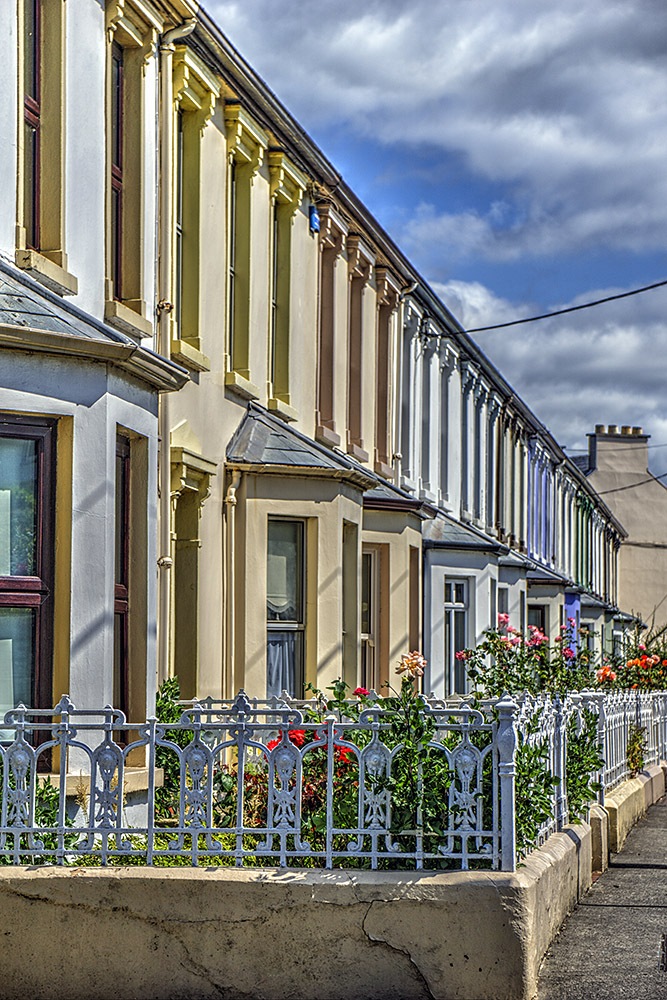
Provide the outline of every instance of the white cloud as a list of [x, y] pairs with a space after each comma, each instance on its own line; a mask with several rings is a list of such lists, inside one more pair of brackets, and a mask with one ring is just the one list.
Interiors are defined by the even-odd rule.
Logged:
[[[667, 356], [667, 287], [587, 310], [513, 327], [473, 335], [475, 340], [517, 392], [563, 445], [585, 449], [587, 433], [598, 423], [643, 426], [655, 445], [667, 442], [667, 406], [665, 402], [664, 365], [655, 361]], [[498, 297], [480, 284], [452, 281], [434, 288], [464, 327], [468, 329], [535, 315], [535, 306], [528, 303], [513, 303]], [[564, 308], [623, 292], [623, 288], [595, 289], [569, 303], [554, 303], [552, 309]], [[652, 469], [662, 472], [667, 468], [667, 449], [655, 449], [652, 453]]]
[[667, 219], [667, 173], [664, 169], [667, 117], [665, 69], [667, 8], [660, 0], [611, 3], [606, 0], [557, 0], [547, 5], [528, 0], [412, 0], [370, 0], [361, 7], [355, 0], [286, 0], [278, 7], [268, 0], [212, 0], [210, 12], [291, 109], [310, 126], [341, 124], [388, 144], [427, 143], [461, 154], [477, 176], [509, 186], [514, 209], [505, 220], [494, 220], [489, 206], [477, 215], [430, 212], [406, 232], [414, 246], [425, 231], [444, 242], [459, 232], [455, 253], [508, 261], [523, 255], [541, 256], [599, 245], [633, 251], [662, 247]]

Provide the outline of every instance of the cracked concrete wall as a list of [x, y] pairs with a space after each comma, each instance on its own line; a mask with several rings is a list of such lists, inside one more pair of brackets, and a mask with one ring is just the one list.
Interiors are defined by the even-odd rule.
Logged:
[[4, 946], [0, 951], [1, 994], [7, 1000], [29, 997], [64, 1000], [105, 1000], [109, 998], [203, 998], [326, 1000], [363, 997], [390, 1000], [413, 998], [460, 998], [464, 1000], [526, 1000], [534, 994], [538, 965], [560, 923], [590, 880], [590, 828], [583, 825], [555, 836], [515, 874], [484, 872], [382, 872], [214, 868], [202, 869], [151, 869], [134, 867], [107, 869], [0, 868], [0, 924]]

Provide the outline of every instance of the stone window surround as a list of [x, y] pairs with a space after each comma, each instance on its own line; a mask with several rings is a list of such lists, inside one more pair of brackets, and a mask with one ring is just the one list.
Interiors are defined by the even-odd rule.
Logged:
[[336, 263], [342, 252], [349, 227], [330, 202], [318, 203], [320, 219], [320, 236], [319, 297], [320, 301], [319, 320], [317, 394], [316, 428], [315, 435], [316, 440], [331, 447], [339, 447], [342, 439], [336, 430], [334, 414], [335, 350], [336, 317], [335, 312], [335, 285]]
[[364, 322], [364, 292], [371, 278], [375, 257], [372, 250], [358, 233], [349, 233], [346, 240], [348, 288], [347, 384], [347, 410], [346, 451], [358, 460], [364, 463], [369, 462], [369, 455], [364, 446], [363, 437], [364, 385], [364, 342], [368, 334]]
[[374, 470], [385, 478], [393, 480], [394, 476], [392, 437], [395, 386], [392, 382], [393, 360], [396, 347], [393, 321], [400, 301], [400, 282], [386, 266], [377, 266], [375, 271], [377, 294], [376, 385], [375, 440]]
[[[273, 380], [268, 379], [268, 409], [287, 420], [297, 420], [299, 414], [292, 404], [290, 360], [290, 332], [292, 252], [292, 240], [294, 219], [303, 199], [308, 179], [288, 159], [284, 151], [279, 149], [273, 149], [268, 152], [271, 202], [276, 214], [278, 231], [278, 261], [271, 260], [271, 274], [276, 276], [276, 287], [272, 289], [269, 305], [269, 339]], [[272, 302], [275, 298], [276, 304], [275, 330], [273, 329]], [[274, 241], [269, 239], [270, 253], [274, 253]]]
[[[253, 181], [262, 164], [269, 142], [268, 136], [236, 100], [226, 102], [224, 113], [227, 143], [227, 269], [227, 349], [225, 361], [225, 384], [227, 388], [246, 399], [259, 399], [262, 391], [252, 380], [250, 368], [250, 305], [252, 281], [252, 258], [251, 235]], [[234, 248], [234, 289], [233, 308], [230, 299], [230, 278], [232, 237]], [[236, 192], [234, 214], [232, 219], [229, 193], [234, 167]], [[240, 226], [241, 216], [244, 224]]]
[[[201, 194], [201, 148], [204, 131], [213, 114], [220, 91], [219, 81], [189, 47], [175, 46], [173, 61], [173, 127], [174, 144], [178, 141], [176, 123], [178, 114], [183, 114], [183, 172], [188, 182], [184, 182], [182, 210], [185, 221], [184, 228], [189, 251], [184, 256], [187, 266], [181, 276], [176, 274], [177, 256], [174, 245], [171, 257], [173, 270], [172, 289], [181, 280], [181, 309], [180, 330], [177, 316], [170, 316], [170, 342], [172, 359], [194, 371], [210, 371], [210, 361], [202, 351], [199, 316], [200, 312]], [[172, 218], [176, 219], [177, 183], [172, 184]], [[175, 225], [171, 229], [173, 243], [177, 238]], [[172, 163], [177, 170], [177, 156], [173, 155]]]
[[[135, 0], [109, 0], [106, 6], [107, 60], [106, 85], [106, 197], [105, 300], [104, 317], [106, 322], [134, 338], [153, 337], [154, 321], [146, 305], [142, 255], [144, 235], [145, 196], [142, 155], [146, 117], [144, 80], [146, 68], [154, 53], [162, 23], [145, 3]], [[123, 298], [116, 298], [111, 277], [111, 231], [110, 227], [112, 190], [111, 179], [111, 73], [112, 47], [115, 42], [124, 49], [125, 61], [122, 129], [128, 135], [123, 150], [134, 149], [135, 156], [125, 156], [123, 167], [122, 252]], [[129, 105], [133, 108], [132, 115], [124, 111]]]
[[[40, 117], [40, 140], [42, 149], [39, 184], [39, 197], [40, 249], [28, 249], [26, 229], [24, 223], [24, 151], [23, 30], [18, 30], [18, 57], [17, 204], [15, 264], [51, 290], [61, 295], [76, 295], [78, 291], [78, 279], [68, 271], [67, 254], [65, 248], [65, 185], [64, 181], [65, 145], [64, 141], [66, 8], [65, 0], [52, 0], [41, 5], [41, 74], [45, 95], [59, 95], [57, 100], [44, 99]], [[24, 0], [18, 0], [18, 25], [23, 26], [25, 14]]]

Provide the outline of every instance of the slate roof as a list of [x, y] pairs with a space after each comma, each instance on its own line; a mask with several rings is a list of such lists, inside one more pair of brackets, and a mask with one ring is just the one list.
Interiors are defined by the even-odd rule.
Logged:
[[0, 326], [23, 328], [79, 338], [132, 346], [135, 342], [118, 331], [113, 330], [84, 317], [74, 306], [66, 307], [51, 299], [51, 293], [44, 288], [34, 289], [32, 279], [22, 280], [7, 273], [2, 269], [0, 273]]
[[586, 475], [590, 472], [589, 463], [589, 456], [586, 454], [583, 455], [571, 456], [570, 459], [573, 464], [576, 465], [579, 470]]
[[364, 503], [370, 501], [369, 506], [380, 510], [385, 503], [390, 510], [393, 505], [403, 509], [408, 505], [414, 509], [418, 516], [431, 517], [428, 505], [382, 479], [347, 456], [313, 441], [252, 401], [245, 415], [228, 445], [226, 455], [228, 462], [236, 464], [289, 467], [345, 473], [358, 477], [357, 482], [364, 490]]
[[246, 414], [227, 447], [227, 460], [234, 463], [288, 466], [364, 474], [371, 478], [368, 472], [342, 455], [314, 442], [255, 404], [250, 403]]
[[480, 551], [497, 551], [499, 547], [497, 543], [493, 541], [472, 526], [465, 525], [442, 515], [432, 522], [429, 539], [425, 543], [427, 547], [438, 548], [447, 548], [466, 549]]

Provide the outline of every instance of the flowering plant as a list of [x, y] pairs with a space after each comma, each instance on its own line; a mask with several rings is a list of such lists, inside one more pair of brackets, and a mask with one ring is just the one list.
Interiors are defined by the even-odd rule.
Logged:
[[457, 658], [464, 661], [475, 695], [498, 698], [506, 691], [517, 693], [525, 691], [535, 694], [542, 692], [559, 693], [594, 686], [594, 655], [581, 643], [575, 620], [571, 619], [562, 626], [551, 647], [546, 634], [536, 626], [530, 625], [526, 637], [508, 623], [510, 617], [502, 613], [498, 617], [499, 629], [486, 630], [482, 641], [473, 649], [466, 649], [456, 654]]

